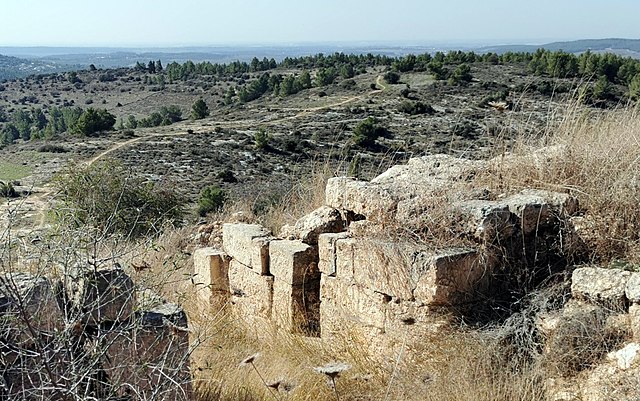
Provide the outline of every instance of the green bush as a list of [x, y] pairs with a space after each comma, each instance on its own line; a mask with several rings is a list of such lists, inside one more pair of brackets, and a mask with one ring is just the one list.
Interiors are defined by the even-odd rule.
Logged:
[[399, 111], [406, 114], [414, 115], [427, 114], [431, 114], [435, 112], [432, 106], [419, 101], [417, 102], [408, 101], [404, 101], [399, 105], [398, 110]]
[[3, 183], [5, 182], [0, 181], [0, 197], [11, 198], [17, 197], [17, 193], [11, 182]]
[[87, 167], [71, 166], [56, 176], [53, 181], [60, 203], [54, 212], [59, 223], [77, 227], [88, 226], [98, 229], [107, 234], [118, 234], [130, 237], [139, 237], [143, 235], [159, 233], [166, 222], [180, 222], [184, 214], [183, 202], [180, 196], [171, 189], [148, 182], [141, 176], [135, 174], [128, 168], [113, 160], [105, 160]]
[[373, 117], [369, 117], [362, 121], [354, 128], [352, 137], [354, 144], [359, 146], [366, 147], [372, 147], [378, 137], [383, 136], [387, 133], [386, 129], [378, 124], [377, 120]]
[[264, 128], [260, 128], [254, 135], [254, 142], [257, 149], [264, 149], [268, 148], [269, 144], [270, 141], [272, 137], [271, 136]]
[[198, 214], [203, 217], [208, 213], [220, 210], [223, 206], [227, 199], [227, 195], [225, 191], [219, 187], [214, 185], [206, 186], [201, 192], [198, 202]]

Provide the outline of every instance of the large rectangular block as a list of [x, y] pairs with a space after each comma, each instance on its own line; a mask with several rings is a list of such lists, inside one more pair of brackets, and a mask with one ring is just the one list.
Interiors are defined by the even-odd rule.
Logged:
[[232, 224], [228, 223], [223, 225], [223, 241], [224, 251], [233, 259], [251, 269], [256, 270], [259, 274], [266, 275], [270, 275], [269, 264], [269, 243], [273, 238], [268, 230], [260, 225], [248, 224]]
[[426, 265], [427, 269], [417, 282], [414, 292], [415, 299], [428, 305], [437, 306], [445, 306], [458, 305], [470, 302], [476, 299], [485, 291], [493, 270], [493, 260], [472, 249], [453, 249], [444, 251], [440, 251], [429, 258]]
[[336, 248], [338, 239], [346, 239], [349, 235], [346, 233], [329, 233], [327, 234], [321, 234], [318, 238], [318, 249], [319, 257], [318, 266], [320, 273], [336, 277], [337, 267], [337, 255]]
[[384, 186], [356, 180], [350, 177], [336, 177], [328, 180], [325, 193], [325, 201], [326, 205], [339, 210], [344, 210], [365, 216], [369, 219], [374, 220], [381, 219], [388, 215], [394, 215], [397, 204], [397, 200]]
[[320, 324], [320, 297], [319, 292], [320, 281], [319, 277], [313, 281], [308, 281], [303, 285], [291, 285], [283, 281], [276, 279], [274, 282], [273, 305], [272, 318], [278, 327], [294, 333], [301, 333], [306, 335], [315, 336], [319, 334]]
[[351, 282], [345, 282], [339, 278], [322, 275], [320, 286], [320, 319], [323, 336], [342, 330], [347, 325], [361, 327], [376, 328], [380, 334], [384, 331], [387, 305], [392, 299], [382, 294]]
[[229, 280], [228, 273], [230, 257], [223, 252], [214, 248], [199, 248], [194, 253], [194, 272], [193, 281], [198, 290], [198, 294], [207, 304], [211, 299], [211, 297], [223, 299], [229, 296]]
[[640, 304], [634, 304], [629, 307], [629, 320], [633, 335], [634, 342], [640, 342]]
[[249, 322], [256, 318], [270, 319], [272, 315], [273, 295], [273, 286], [274, 280], [272, 276], [262, 276], [253, 271], [243, 264], [232, 259], [229, 266], [229, 283], [231, 295], [231, 302], [237, 314]]
[[300, 241], [282, 240], [276, 240], [271, 242], [269, 247], [270, 265], [271, 274], [275, 277], [276, 281], [281, 281], [290, 285], [304, 285], [305, 282], [315, 280], [319, 277], [317, 250], [312, 246], [305, 244]]

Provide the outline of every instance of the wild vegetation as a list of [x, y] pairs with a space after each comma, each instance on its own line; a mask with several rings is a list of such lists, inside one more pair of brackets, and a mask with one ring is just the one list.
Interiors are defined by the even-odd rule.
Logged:
[[[593, 348], [589, 339], [561, 338], [569, 347], [566, 360], [544, 353], [539, 339], [530, 337], [527, 326], [540, 310], [564, 302], [568, 289], [560, 277], [554, 286], [535, 288], [518, 300], [517, 315], [479, 327], [461, 321], [459, 327], [416, 344], [400, 342], [392, 360], [381, 360], [367, 353], [365, 341], [346, 331], [341, 345], [310, 341], [281, 332], [266, 342], [245, 331], [224, 312], [215, 313], [194, 300], [190, 256], [196, 246], [219, 244], [219, 222], [233, 219], [260, 222], [275, 232], [323, 203], [326, 178], [345, 174], [367, 179], [412, 156], [441, 152], [474, 158], [502, 157], [504, 161], [478, 179], [494, 194], [511, 194], [530, 187], [574, 194], [581, 204], [590, 261], [636, 268], [640, 255], [640, 214], [637, 209], [640, 126], [635, 102], [640, 95], [640, 62], [618, 56], [587, 53], [579, 55], [541, 50], [535, 53], [479, 54], [456, 52], [391, 57], [337, 54], [222, 64], [139, 62], [134, 68], [103, 70], [93, 67], [86, 71], [36, 76], [2, 83], [0, 98], [0, 123], [4, 148], [0, 153], [0, 197], [14, 197], [6, 206], [8, 219], [1, 234], [3, 269], [37, 248], [36, 268], [40, 273], [55, 258], [98, 261], [122, 259], [133, 276], [143, 279], [168, 298], [181, 302], [189, 313], [196, 345], [192, 366], [200, 400], [254, 400], [271, 398], [298, 400], [430, 400], [538, 400], [544, 398], [548, 379], [558, 375], [577, 377], [603, 357], [574, 363], [584, 348]], [[33, 201], [35, 207], [21, 216], [15, 198]], [[542, 163], [531, 154], [542, 147], [549, 147]], [[55, 237], [40, 236], [44, 227], [55, 228]], [[14, 230], [31, 241], [12, 242]], [[16, 179], [5, 166], [22, 169]], [[591, 332], [586, 334], [608, 338], [609, 333]], [[196, 218], [205, 225], [193, 229]], [[507, 162], [517, 155], [518, 165]]]

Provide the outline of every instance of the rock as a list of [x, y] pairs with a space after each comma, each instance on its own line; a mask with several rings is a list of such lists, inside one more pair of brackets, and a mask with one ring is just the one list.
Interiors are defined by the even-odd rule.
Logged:
[[264, 321], [271, 319], [272, 315], [273, 297], [273, 286], [274, 278], [271, 276], [263, 276], [250, 269], [243, 264], [238, 262], [235, 259], [230, 262], [229, 269], [229, 282], [231, 294], [231, 302], [238, 315], [249, 323], [254, 323], [256, 319]]
[[198, 290], [198, 295], [208, 304], [213, 298], [221, 302], [214, 302], [218, 304], [225, 302], [229, 295], [229, 285], [228, 272], [230, 257], [223, 252], [213, 248], [200, 248], [195, 251], [193, 255], [194, 261], [194, 274], [193, 281]]
[[446, 306], [461, 305], [473, 301], [486, 292], [486, 287], [493, 271], [493, 262], [488, 258], [482, 257], [475, 249], [448, 249], [437, 253], [429, 258], [422, 266], [426, 269], [415, 286], [414, 294], [415, 300], [432, 306]]
[[617, 351], [610, 352], [607, 356], [608, 359], [616, 363], [616, 364], [619, 369], [626, 370], [630, 368], [633, 364], [640, 360], [640, 344], [636, 343], [629, 343], [623, 348]]
[[609, 269], [594, 267], [583, 267], [575, 269], [572, 275], [572, 280], [571, 291], [574, 298], [588, 301], [603, 306], [620, 310], [624, 309], [626, 301], [625, 291], [627, 283], [631, 275], [630, 272], [619, 269]]
[[260, 225], [238, 223], [240, 224], [230, 224], [228, 223], [223, 225], [223, 241], [224, 251], [237, 262], [242, 264], [251, 269], [256, 270], [259, 274], [266, 275], [270, 275], [269, 266], [269, 243], [273, 238], [268, 230]]
[[8, 339], [18, 346], [28, 346], [34, 343], [41, 334], [51, 334], [64, 328], [64, 315], [59, 306], [50, 281], [45, 277], [31, 275], [27, 273], [6, 273], [0, 277], [0, 316], [2, 320], [1, 328], [3, 333], [3, 337]]
[[298, 220], [293, 228], [293, 236], [298, 239], [307, 244], [313, 245], [317, 244], [319, 235], [326, 233], [338, 233], [344, 230], [344, 222], [339, 210], [327, 206], [323, 206]]
[[270, 259], [270, 270], [276, 281], [282, 281], [289, 285], [302, 285], [307, 281], [319, 279], [318, 260], [318, 254], [315, 248], [300, 241], [282, 240], [275, 240], [270, 243], [269, 255]]
[[523, 191], [519, 194], [513, 195], [499, 202], [506, 205], [511, 212], [518, 217], [523, 234], [526, 235], [548, 228], [558, 221], [559, 216], [567, 217], [574, 214], [578, 211], [578, 202], [576, 198], [567, 194], [538, 190], [527, 189]]
[[626, 370], [622, 370], [612, 363], [599, 365], [589, 372], [580, 384], [581, 392], [580, 401], [600, 401], [604, 400], [611, 401], [634, 401], [638, 400], [638, 390], [640, 387], [640, 369], [637, 365]]
[[543, 332], [545, 339], [545, 347], [544, 351], [547, 355], [547, 360], [562, 372], [569, 372], [581, 369], [592, 364], [609, 351], [609, 345], [607, 335], [607, 319], [609, 315], [608, 311], [599, 306], [572, 300], [566, 304], [562, 311], [552, 313]]
[[318, 246], [319, 258], [318, 267], [321, 273], [331, 276], [336, 276], [337, 267], [336, 264], [336, 242], [339, 240], [348, 238], [348, 233], [329, 233], [327, 234], [321, 234], [318, 238]]
[[312, 336], [318, 336], [320, 332], [320, 276], [313, 280], [307, 281], [303, 284], [299, 285], [291, 285], [283, 281], [275, 279], [273, 283], [273, 300], [272, 319], [278, 327], [282, 328], [289, 332]]
[[635, 272], [630, 275], [625, 288], [625, 294], [628, 300], [632, 303], [640, 303], [640, 272]]
[[394, 214], [397, 202], [387, 190], [381, 186], [372, 184], [349, 177], [336, 177], [328, 180], [325, 193], [325, 202], [329, 207], [340, 210], [347, 211], [373, 219], [381, 219], [390, 214]]
[[470, 200], [456, 203], [453, 206], [454, 217], [452, 219], [452, 226], [456, 227], [460, 233], [469, 233], [481, 241], [492, 242], [496, 242], [511, 237], [516, 230], [511, 219], [512, 215], [508, 206], [500, 202], [479, 200]]
[[103, 368], [113, 392], [120, 397], [133, 395], [137, 398], [170, 401], [176, 400], [185, 401], [193, 399], [189, 360], [190, 354], [188, 330], [186, 314], [178, 305], [164, 302], [157, 303], [163, 299], [146, 289], [138, 298], [145, 300], [138, 308], [135, 318], [127, 325], [118, 327], [106, 333], [99, 340], [106, 349], [103, 360]]
[[107, 322], [122, 322], [127, 320], [131, 317], [136, 301], [136, 294], [133, 281], [123, 270], [117, 267], [100, 269], [96, 270], [90, 267], [80, 266], [74, 266], [65, 273], [64, 284], [67, 297], [82, 319], [90, 324], [97, 324]]

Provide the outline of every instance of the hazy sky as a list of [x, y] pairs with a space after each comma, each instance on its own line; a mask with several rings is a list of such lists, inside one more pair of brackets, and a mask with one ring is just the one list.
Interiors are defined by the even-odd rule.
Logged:
[[319, 42], [381, 41], [505, 43], [521, 42], [540, 43], [555, 40], [616, 37], [640, 38], [640, 0], [435, 0], [121, 0], [0, 0], [0, 46], [22, 45], [65, 46], [153, 46]]

